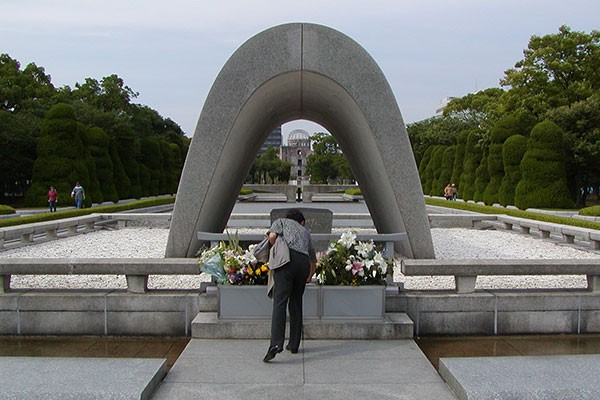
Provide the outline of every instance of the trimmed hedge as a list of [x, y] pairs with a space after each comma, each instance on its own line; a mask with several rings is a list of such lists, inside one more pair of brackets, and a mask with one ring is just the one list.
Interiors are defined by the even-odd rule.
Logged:
[[500, 214], [546, 222], [555, 223], [592, 229], [600, 230], [600, 222], [589, 221], [575, 218], [564, 217], [547, 214], [520, 210], [508, 209], [498, 207], [486, 206], [473, 203], [468, 203], [459, 201], [453, 202], [449, 202], [441, 199], [429, 198], [425, 198], [425, 204], [469, 211], [486, 214]]
[[55, 220], [98, 213], [115, 213], [135, 209], [150, 207], [161, 205], [174, 203], [175, 197], [170, 196], [157, 198], [132, 201], [124, 204], [120, 204], [101, 206], [90, 208], [64, 210], [51, 213], [41, 213], [33, 215], [2, 219], [0, 221], [0, 227], [20, 225], [31, 223]]
[[353, 196], [361, 196], [362, 194], [362, 193], [361, 189], [357, 188], [358, 189], [346, 189], [344, 192], [345, 194]]
[[513, 135], [506, 140], [502, 147], [502, 153], [504, 169], [504, 175], [498, 193], [498, 199], [501, 205], [514, 205], [515, 189], [521, 179], [521, 171], [519, 167], [526, 150], [528, 140], [525, 136], [519, 135]]
[[[71, 189], [78, 180], [87, 191], [90, 178], [89, 171], [86, 165], [86, 150], [79, 134], [79, 129], [72, 106], [62, 103], [53, 106], [46, 114], [41, 126], [41, 136], [37, 144], [37, 158], [34, 163], [32, 177], [32, 184], [26, 193], [25, 205], [29, 207], [47, 206], [48, 202], [47, 194], [50, 186], [55, 186], [59, 196], [59, 204], [73, 203], [69, 197]], [[90, 196], [86, 196], [86, 204], [92, 200]]]
[[467, 142], [469, 131], [463, 131], [457, 136], [457, 141], [455, 153], [455, 158], [453, 164], [453, 169], [451, 177], [450, 182], [458, 185], [460, 182], [460, 178], [463, 171], [463, 167]]
[[454, 183], [451, 181], [454, 161], [456, 157], [456, 152], [457, 146], [453, 145], [446, 148], [443, 154], [441, 169], [437, 189], [441, 189], [443, 194], [444, 187], [449, 183]]
[[584, 208], [580, 210], [579, 211], [579, 215], [586, 216], [600, 216], [600, 205], [596, 205], [598, 206], [593, 206]]
[[0, 215], [4, 215], [13, 214], [16, 212], [15, 209], [7, 205], [0, 205]]
[[499, 120], [494, 126], [491, 131], [490, 137], [491, 143], [489, 147], [489, 152], [487, 161], [487, 165], [489, 177], [489, 182], [483, 194], [483, 201], [490, 205], [499, 202], [499, 189], [505, 174], [503, 158], [503, 144], [511, 136], [519, 133], [519, 125], [517, 120], [514, 116], [510, 115]]
[[573, 204], [568, 187], [565, 160], [565, 149], [566, 145], [563, 130], [553, 122], [547, 120], [537, 124], [532, 130], [528, 141], [527, 150], [520, 165], [522, 177], [515, 191], [515, 204], [519, 209], [534, 208], [572, 208]]
[[477, 147], [478, 137], [475, 131], [470, 131], [466, 142], [465, 153], [462, 172], [458, 186], [460, 190], [460, 197], [464, 199], [472, 199], [475, 191], [475, 186], [476, 170], [480, 163], [482, 156], [481, 150]]
[[488, 149], [485, 149], [484, 154], [476, 171], [475, 175], [476, 177], [474, 185], [475, 186], [475, 190], [473, 194], [473, 200], [477, 202], [484, 201], [484, 193], [490, 179], [488, 172]]

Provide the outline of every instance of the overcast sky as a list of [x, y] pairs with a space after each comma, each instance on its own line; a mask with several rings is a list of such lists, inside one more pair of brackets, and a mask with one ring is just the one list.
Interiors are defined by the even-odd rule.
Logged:
[[[415, 0], [411, 1], [353, 0], [328, 1], [324, 0], [220, 0], [214, 1], [168, 0], [0, 0], [0, 53], [7, 53], [24, 67], [31, 61], [45, 68], [55, 86], [72, 86], [88, 77], [99, 79], [115, 73], [140, 96], [132, 101], [145, 104], [178, 123], [188, 136], [192, 136], [206, 96], [219, 71], [233, 52], [250, 37], [272, 26], [290, 22], [308, 22], [322, 24], [338, 30], [354, 39], [367, 50], [383, 70], [395, 95], [405, 122], [410, 123], [430, 117], [442, 98], [449, 96], [459, 97], [478, 90], [498, 86], [504, 71], [520, 60], [531, 36], [555, 33], [563, 23], [575, 30], [589, 32], [600, 27], [600, 0]], [[302, 128], [314, 133], [319, 126], [301, 121], [284, 125], [284, 137], [291, 129]]]

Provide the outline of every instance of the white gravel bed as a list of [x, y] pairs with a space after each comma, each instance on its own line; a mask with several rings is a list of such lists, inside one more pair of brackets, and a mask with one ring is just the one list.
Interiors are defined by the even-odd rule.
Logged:
[[[519, 258], [540, 259], [570, 259], [599, 258], [600, 254], [516, 233], [501, 231], [461, 229], [444, 229], [434, 228], [432, 234], [437, 259], [515, 259]], [[159, 258], [164, 256], [168, 234], [168, 229], [132, 228], [115, 230], [104, 230], [0, 252], [0, 258]], [[95, 288], [121, 289], [126, 288], [125, 277], [121, 275], [61, 276], [22, 276], [14, 275], [11, 280], [11, 287], [18, 288]], [[477, 279], [477, 288], [586, 288], [586, 276], [482, 276]], [[150, 276], [148, 288], [195, 289], [210, 278], [204, 275], [197, 276]], [[454, 289], [454, 277], [405, 277], [396, 270], [395, 281], [403, 282], [406, 289]], [[240, 229], [239, 233], [257, 231]], [[361, 232], [374, 230], [357, 229]]]

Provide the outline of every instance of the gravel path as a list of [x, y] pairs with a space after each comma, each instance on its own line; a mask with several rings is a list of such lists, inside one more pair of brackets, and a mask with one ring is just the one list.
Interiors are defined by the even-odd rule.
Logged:
[[[600, 258], [599, 254], [515, 233], [489, 230], [449, 229], [431, 229], [437, 259], [514, 259], [519, 258], [542, 259], [569, 259]], [[168, 229], [128, 228], [117, 230], [103, 230], [62, 239], [0, 252], [0, 258], [156, 258], [163, 257], [168, 235]], [[11, 286], [15, 288], [126, 288], [125, 276], [12, 276]], [[477, 288], [584, 288], [587, 284], [585, 276], [544, 276], [488, 277], [478, 277]], [[149, 288], [193, 289], [200, 287], [200, 282], [209, 280], [205, 275], [198, 276], [151, 276], [149, 280]], [[452, 277], [406, 277], [396, 272], [395, 281], [403, 282], [406, 289], [454, 289], [454, 281]]]

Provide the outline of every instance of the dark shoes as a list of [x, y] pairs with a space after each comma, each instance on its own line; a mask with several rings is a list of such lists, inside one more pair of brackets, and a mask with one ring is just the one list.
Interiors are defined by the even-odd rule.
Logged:
[[284, 350], [277, 345], [274, 345], [269, 347], [267, 352], [264, 358], [263, 357], [263, 362], [268, 362], [275, 358], [276, 354], [280, 353]]
[[297, 354], [298, 352], [298, 348], [292, 348], [289, 344], [286, 346], [286, 350], [290, 351], [293, 354]]

